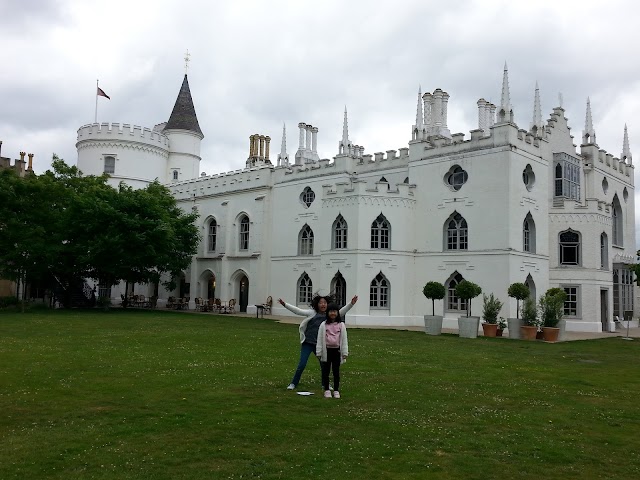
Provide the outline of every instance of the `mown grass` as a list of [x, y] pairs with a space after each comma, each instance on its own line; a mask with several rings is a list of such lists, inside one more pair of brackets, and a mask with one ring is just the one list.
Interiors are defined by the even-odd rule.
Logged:
[[626, 342], [616, 338], [555, 344], [479, 338], [473, 341], [450, 335], [431, 337], [420, 332], [350, 329], [350, 358], [343, 368], [342, 400], [321, 398], [318, 363], [311, 359], [300, 386], [316, 393], [306, 398], [285, 390], [298, 358], [297, 327], [260, 319], [164, 312], [58, 312], [0, 313], [0, 478], [5, 479], [190, 479], [231, 478], [469, 479], [506, 478], [537, 479], [640, 478], [639, 436], [640, 341]]

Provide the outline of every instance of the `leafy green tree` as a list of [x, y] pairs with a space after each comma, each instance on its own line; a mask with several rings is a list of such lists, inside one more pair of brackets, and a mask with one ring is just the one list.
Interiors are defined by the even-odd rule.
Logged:
[[462, 299], [467, 301], [467, 317], [470, 316], [471, 310], [471, 299], [472, 299], [478, 296], [483, 292], [480, 286], [472, 282], [464, 280], [456, 285], [455, 290], [457, 296]]
[[175, 288], [174, 278], [188, 267], [199, 242], [197, 228], [194, 224], [197, 214], [181, 210], [167, 188], [155, 182], [143, 189], [135, 190], [123, 184], [116, 190], [107, 184], [107, 176], [85, 176], [74, 166], [70, 166], [54, 155], [52, 169], [39, 176], [31, 175], [20, 179], [11, 169], [0, 172], [0, 276], [15, 280], [24, 278], [54, 287], [60, 285], [67, 294], [62, 300], [65, 305], [69, 305], [71, 287], [86, 278], [94, 278], [107, 285], [113, 285], [122, 280], [137, 283], [160, 282], [161, 278], [170, 277], [163, 284], [169, 288]]
[[529, 295], [530, 293], [529, 289], [526, 284], [522, 283], [512, 283], [508, 289], [508, 296], [517, 300], [517, 311], [516, 309], [517, 317], [515, 318], [519, 318], [519, 311], [520, 313], [519, 303], [521, 300], [525, 300]]

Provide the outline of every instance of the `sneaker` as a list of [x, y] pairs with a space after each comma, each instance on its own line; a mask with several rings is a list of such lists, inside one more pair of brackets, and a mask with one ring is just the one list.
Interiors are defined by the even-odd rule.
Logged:
[[297, 386], [292, 383], [287, 386], [287, 390], [294, 390], [296, 387]]
[[335, 398], [340, 399], [341, 397], [340, 392], [338, 391], [334, 391], [333, 396]]
[[324, 393], [324, 398], [331, 398], [331, 392], [330, 390], [326, 390]]

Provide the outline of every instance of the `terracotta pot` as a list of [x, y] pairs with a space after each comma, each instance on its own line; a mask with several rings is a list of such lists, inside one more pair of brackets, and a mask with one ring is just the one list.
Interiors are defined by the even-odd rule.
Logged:
[[524, 340], [534, 340], [536, 339], [537, 327], [535, 326], [530, 326], [524, 325], [520, 327], [520, 338]]
[[483, 323], [482, 325], [483, 331], [483, 335], [486, 337], [496, 337], [497, 333], [497, 329], [498, 325], [496, 324]]
[[496, 337], [502, 337], [503, 335], [503, 329], [498, 328], [496, 332]]
[[558, 339], [560, 331], [560, 328], [552, 327], [542, 327], [543, 340], [549, 342], [556, 342]]

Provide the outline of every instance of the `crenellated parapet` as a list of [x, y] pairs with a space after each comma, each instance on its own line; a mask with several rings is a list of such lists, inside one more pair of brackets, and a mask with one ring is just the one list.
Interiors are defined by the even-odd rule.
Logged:
[[88, 141], [105, 141], [136, 142], [166, 149], [169, 149], [169, 140], [167, 136], [157, 131], [144, 127], [129, 124], [111, 123], [95, 123], [83, 126], [78, 129], [77, 136], [78, 144]]
[[185, 200], [208, 196], [231, 193], [249, 189], [270, 188], [273, 182], [272, 175], [273, 167], [264, 166], [247, 169], [243, 169], [207, 176], [202, 176], [198, 178], [184, 181], [171, 183], [166, 185], [177, 200]]
[[630, 159], [620, 159], [616, 157], [604, 150], [599, 148], [596, 144], [583, 144], [580, 148], [580, 154], [583, 158], [585, 162], [585, 169], [598, 169], [613, 177], [618, 179], [625, 183], [634, 185], [634, 166], [630, 163]]
[[416, 201], [414, 197], [415, 184], [399, 183], [392, 185], [384, 181], [379, 181], [372, 185], [363, 180], [354, 180], [323, 185], [323, 206], [328, 206], [346, 204], [373, 205], [380, 206], [384, 205], [389, 206], [394, 206], [406, 208], [414, 208]]
[[412, 161], [448, 155], [457, 155], [473, 151], [511, 146], [535, 156], [541, 156], [540, 149], [549, 143], [546, 139], [538, 137], [529, 131], [519, 128], [513, 123], [506, 122], [493, 125], [487, 129], [475, 129], [470, 131], [470, 139], [465, 139], [464, 133], [454, 133], [451, 138], [441, 137], [433, 137], [427, 142], [410, 142], [410, 156]]

